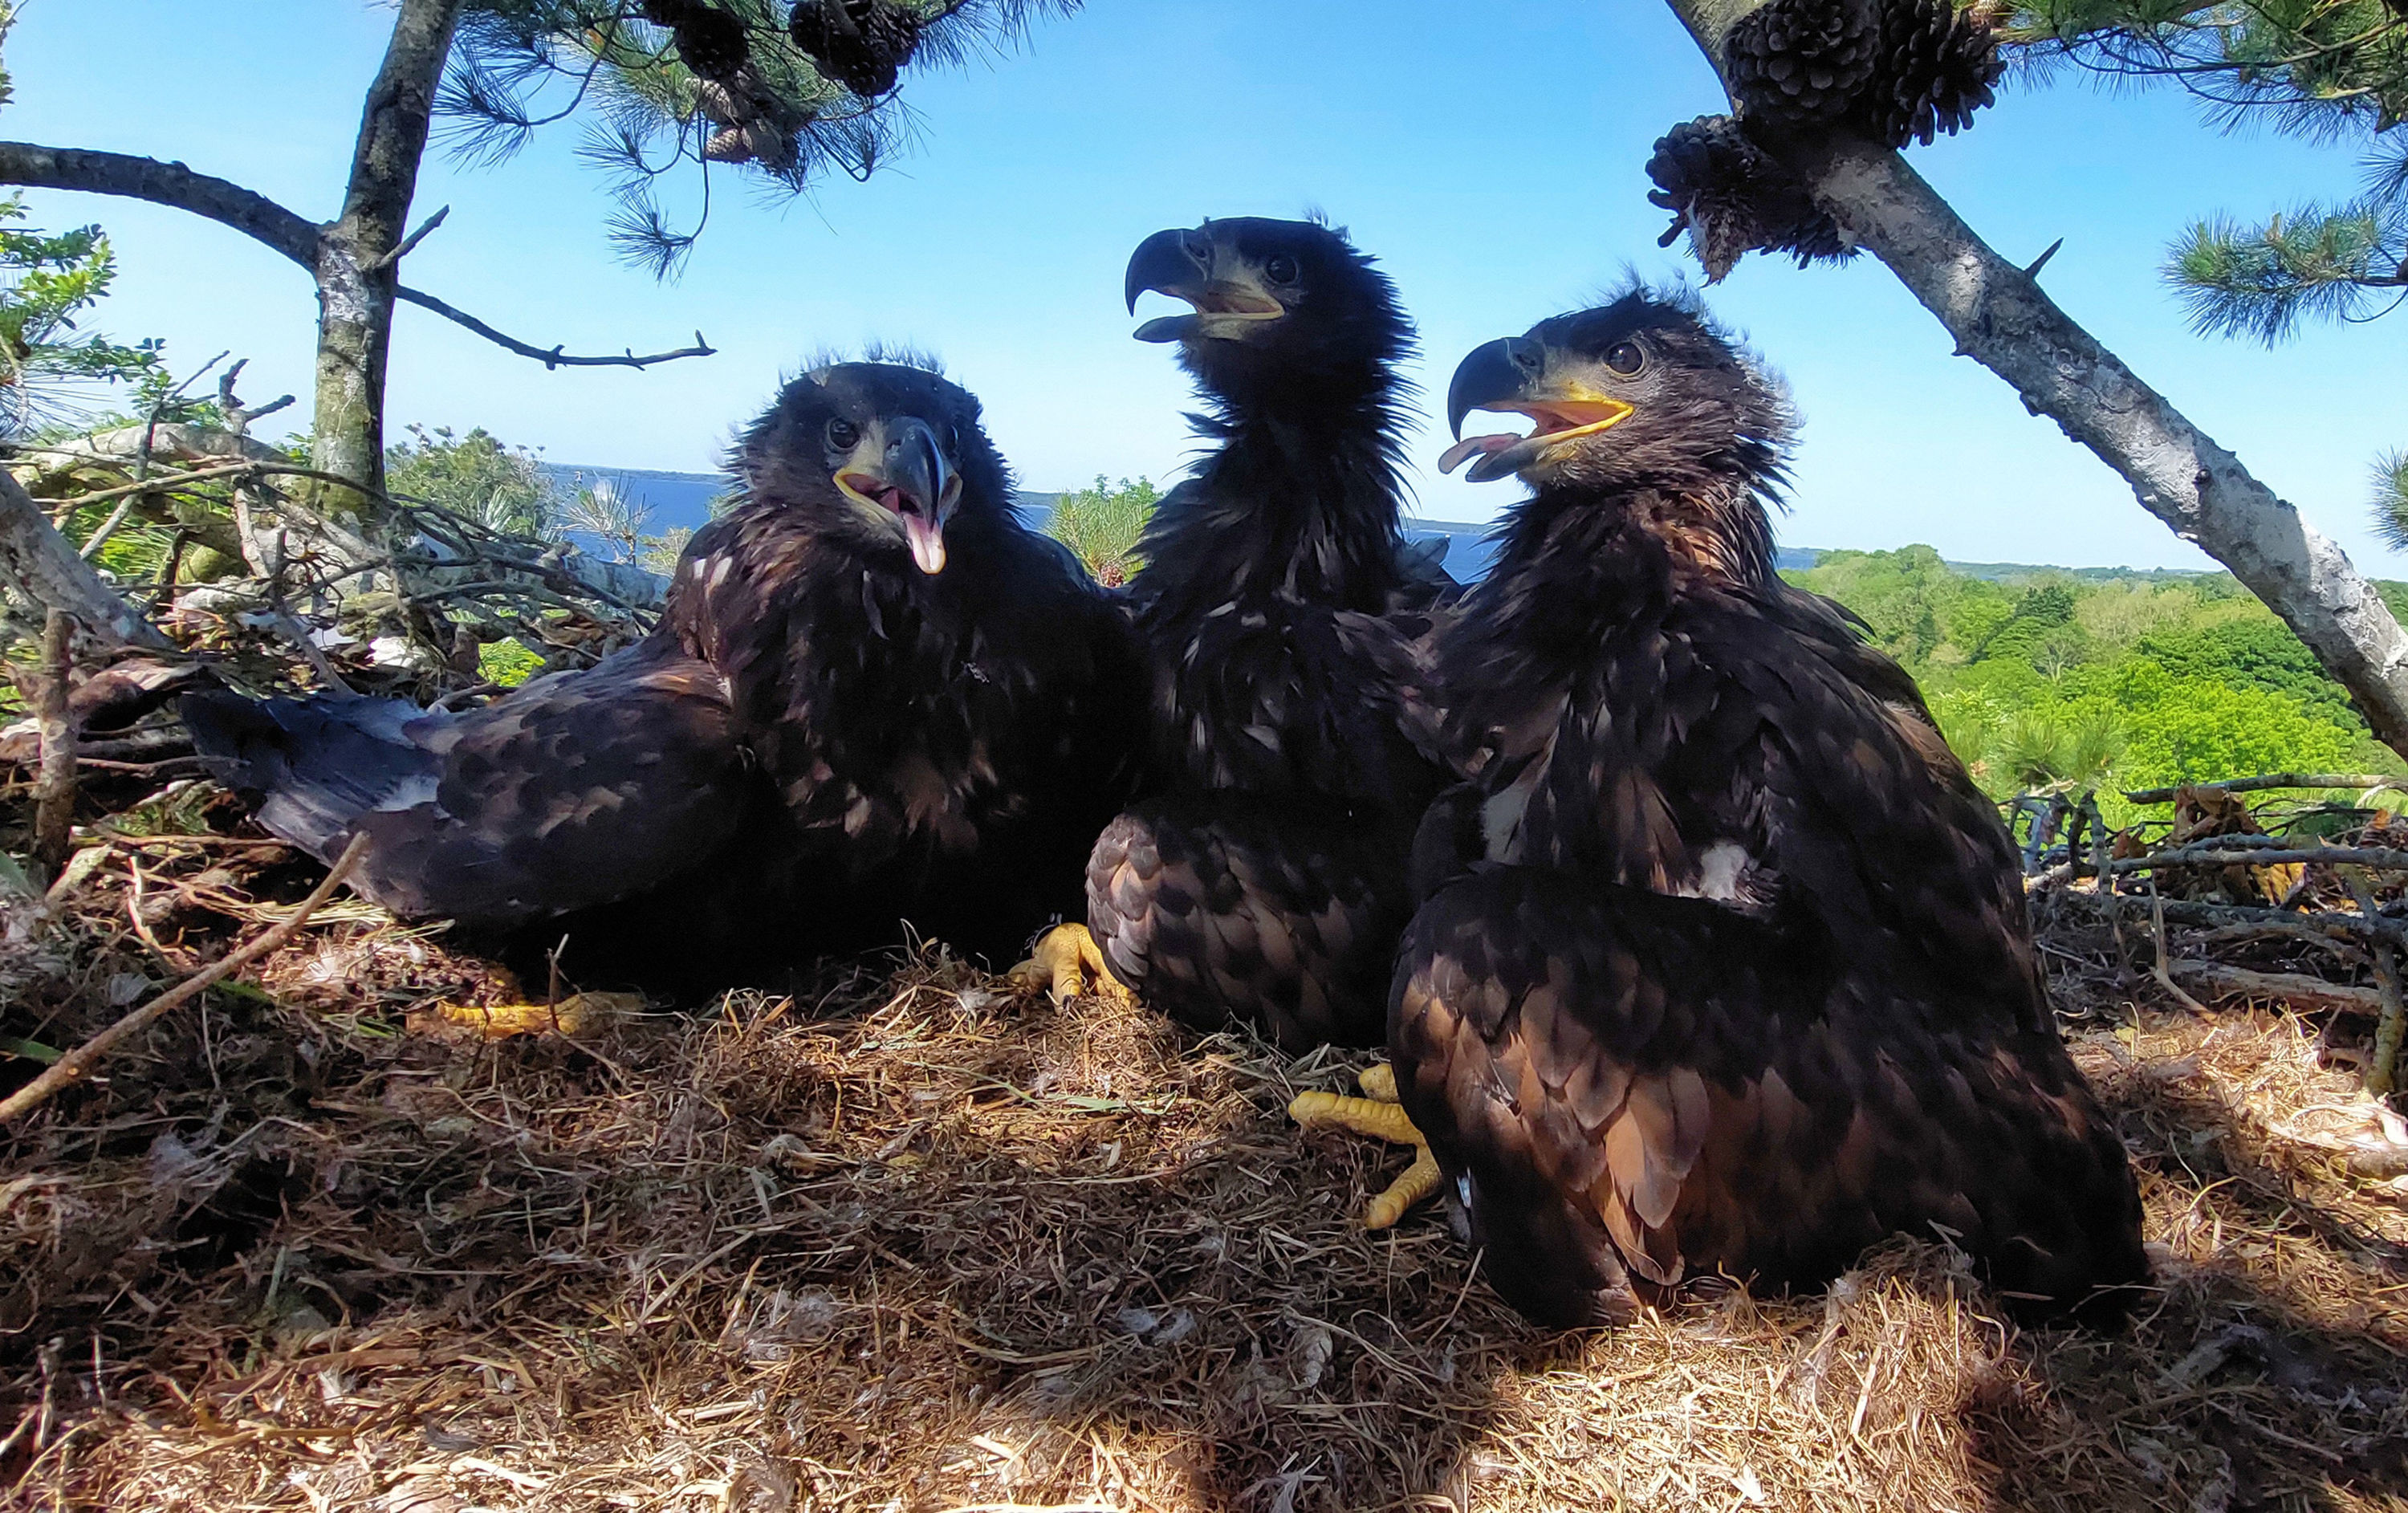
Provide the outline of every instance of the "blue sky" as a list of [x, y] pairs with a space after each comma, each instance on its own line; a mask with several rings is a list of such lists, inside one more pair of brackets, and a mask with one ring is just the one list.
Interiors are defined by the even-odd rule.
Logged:
[[[450, 204], [452, 218], [408, 262], [407, 278], [528, 340], [587, 351], [678, 347], [699, 327], [721, 355], [650, 370], [545, 371], [413, 308], [401, 312], [391, 386], [391, 422], [483, 426], [566, 464], [702, 470], [805, 352], [879, 337], [932, 347], [985, 400], [992, 431], [1029, 488], [1072, 487], [1096, 474], [1172, 476], [1187, 454], [1184, 386], [1162, 350], [1131, 342], [1118, 290], [1125, 255], [1145, 234], [1210, 215], [1326, 210], [1394, 275], [1424, 336], [1423, 387], [1437, 393], [1462, 351], [1596, 293], [1628, 266], [1661, 277], [1685, 264], [1654, 244], [1665, 218], [1644, 201], [1648, 147], [1668, 125], [1720, 106], [1710, 70], [1659, 1], [1338, 4], [1338, 0], [1096, 0], [998, 60], [910, 78], [920, 143], [894, 170], [779, 206], [727, 193], [682, 279], [665, 285], [614, 261], [601, 234], [608, 201], [576, 159], [573, 122], [496, 170], [430, 159], [418, 213]], [[1993, 246], [2019, 260], [2066, 237], [2043, 281], [2066, 308], [2377, 575], [2408, 573], [2364, 528], [2372, 457], [2408, 439], [2408, 312], [2386, 323], [2315, 331], [2279, 350], [2192, 337], [2156, 273], [2163, 243], [2192, 215], [2220, 207], [2246, 216], [2355, 185], [2353, 156], [2264, 135], [2218, 136], [2174, 93], [2111, 95], [2071, 80], [2012, 93], [1968, 134], [1912, 156]], [[1958, 559], [2191, 566], [2207, 561], [2143, 512], [2118, 479], [1967, 359], [1874, 260], [1813, 271], [1753, 257], [1708, 297], [1788, 377], [1807, 421], [1786, 544], [1877, 549], [1925, 540]], [[30, 0], [7, 54], [18, 92], [0, 136], [174, 158], [249, 185], [315, 219], [332, 213], [392, 12], [359, 0], [255, 0], [198, 27], [165, 0]], [[102, 323], [119, 338], [161, 335], [184, 365], [230, 348], [251, 359], [246, 397], [308, 390], [313, 304], [302, 272], [216, 224], [129, 202], [36, 193], [35, 225], [103, 221], [116, 237], [122, 273]], [[1510, 503], [1510, 485], [1470, 486], [1434, 474], [1443, 424], [1433, 417], [1412, 446], [1422, 513], [1477, 521]]]

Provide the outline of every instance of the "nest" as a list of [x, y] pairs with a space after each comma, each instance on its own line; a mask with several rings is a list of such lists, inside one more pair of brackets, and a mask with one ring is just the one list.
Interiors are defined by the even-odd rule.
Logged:
[[[213, 992], [8, 1134], [1, 1181], [0, 1477], [26, 1506], [215, 1509], [901, 1509], [1794, 1508], [2387, 1506], [2408, 1492], [2408, 1197], [2341, 1159], [2368, 1106], [2304, 1018], [2186, 1012], [2120, 960], [2108, 924], [2067, 903], [2048, 935], [2078, 1049], [2139, 1160], [2163, 1292], [2122, 1335], [2019, 1332], [1943, 1249], [1900, 1243], [1816, 1298], [1705, 1301], [1591, 1334], [1541, 1334], [1504, 1308], [1436, 1210], [1372, 1237], [1352, 1217], [1405, 1153], [1293, 1128], [1282, 1109], [1297, 1090], [1343, 1088], [1363, 1059], [1182, 1033], [1143, 1011], [1014, 998], [935, 946], [901, 962], [832, 963], [815, 994], [592, 1019], [578, 1035], [416, 1032], [431, 1004], [514, 996], [483, 964], [356, 905], [330, 910], [238, 992]], [[194, 836], [113, 849], [48, 926], [38, 985], [0, 1013], [0, 1035], [71, 1043], [115, 1014], [125, 978], [164, 980], [271, 915], [312, 876], [282, 852]]]

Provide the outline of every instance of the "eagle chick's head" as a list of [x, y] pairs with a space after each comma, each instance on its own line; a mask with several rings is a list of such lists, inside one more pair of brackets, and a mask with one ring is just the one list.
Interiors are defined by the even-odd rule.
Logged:
[[1181, 363], [1215, 394], [1236, 402], [1319, 393], [1352, 400], [1390, 382], [1390, 365], [1409, 350], [1412, 337], [1391, 282], [1340, 230], [1319, 222], [1244, 217], [1207, 221], [1196, 229], [1159, 231], [1139, 246], [1126, 269], [1124, 291], [1131, 314], [1144, 293], [1166, 293], [1193, 307], [1189, 312], [1149, 319], [1133, 333], [1140, 341], [1179, 343]]
[[901, 569], [907, 562], [925, 575], [940, 574], [946, 563], [945, 530], [959, 515], [1007, 508], [1010, 492], [1003, 462], [980, 425], [981, 406], [972, 394], [924, 367], [885, 361], [823, 364], [787, 384], [772, 406], [742, 435], [731, 462], [748, 504], [771, 506], [803, 514], [821, 537]]
[[[1499, 338], [1476, 349], [1460, 363], [1448, 390], [1449, 421], [1459, 440], [1440, 458], [1442, 472], [1473, 459], [1467, 479], [1486, 482], [1516, 475], [1545, 495], [1572, 495], [1646, 507], [1643, 522], [1715, 559], [1735, 563], [1770, 550], [1766, 506], [1778, 503], [1795, 418], [1783, 385], [1713, 323], [1693, 298], [1641, 287], [1603, 306], [1543, 320], [1522, 336]], [[1464, 423], [1474, 410], [1523, 414], [1534, 423], [1528, 432], [1463, 435]]]

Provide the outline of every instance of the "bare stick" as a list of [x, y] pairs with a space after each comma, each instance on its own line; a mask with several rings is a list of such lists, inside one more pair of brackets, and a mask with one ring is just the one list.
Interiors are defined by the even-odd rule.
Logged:
[[116, 1021], [86, 1043], [64, 1055], [32, 1082], [0, 1103], [0, 1123], [18, 1120], [80, 1078], [118, 1045], [235, 971], [277, 949], [288, 942], [345, 879], [366, 849], [368, 836], [359, 834], [348, 845], [322, 883], [284, 920], [210, 965]]
[[2131, 803], [2153, 804], [2172, 802], [2185, 786], [2195, 792], [2233, 793], [2285, 789], [2373, 789], [2397, 785], [2401, 779], [2380, 775], [2318, 774], [2280, 773], [2217, 781], [2126, 792], [2124, 797]]
[[2306, 1000], [2341, 1006], [2370, 1015], [2378, 1015], [2382, 1007], [2381, 994], [2372, 989], [2334, 983], [2310, 974], [2260, 972], [2201, 961], [2174, 961], [2170, 964], [2172, 974], [2213, 997], [2247, 997], [2284, 1000]]
[[2113, 860], [2107, 865], [2115, 874], [2162, 867], [2200, 866], [2261, 866], [2294, 863], [2356, 865], [2388, 871], [2408, 870], [2408, 850], [2378, 848], [2294, 847], [2238, 848], [2219, 844], [2200, 849], [2186, 848], [2145, 856]]
[[561, 347], [545, 350], [507, 335], [487, 323], [428, 293], [400, 285], [395, 292], [398, 298], [432, 311], [519, 355], [542, 362], [548, 369], [563, 366], [624, 366], [637, 368], [684, 358], [714, 356], [716, 352], [697, 330], [693, 347], [638, 357], [629, 350], [623, 355], [609, 356], [566, 355]]
[[2175, 983], [2170, 972], [2166, 922], [2163, 902], [2153, 883], [2151, 890], [2152, 919], [2155, 943], [2153, 977], [2172, 996], [2194, 1011], [2202, 1014], [2208, 1013], [2204, 1006]]
[[42, 642], [42, 678], [37, 696], [37, 717], [41, 751], [36, 798], [33, 852], [36, 860], [53, 874], [64, 864], [71, 846], [71, 828], [76, 794], [77, 731], [70, 706], [68, 680], [74, 621], [64, 610], [53, 608], [47, 613]]
[[[2373, 1055], [2365, 1073], [2364, 1084], [2368, 1092], [2380, 1100], [2393, 1091], [2402, 1030], [2403, 1001], [2397, 960], [2389, 941], [2376, 941], [2371, 946], [2381, 1003]], [[2363, 916], [2374, 918], [2378, 907], [2364, 875], [2354, 867], [2342, 870]]]

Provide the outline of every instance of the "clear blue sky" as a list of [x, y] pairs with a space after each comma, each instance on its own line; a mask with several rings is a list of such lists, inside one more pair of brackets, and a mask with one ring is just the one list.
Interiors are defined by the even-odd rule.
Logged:
[[[840, 179], [782, 207], [728, 193], [682, 280], [664, 285], [613, 261], [601, 233], [608, 201], [574, 157], [575, 123], [496, 170], [430, 160], [418, 213], [450, 204], [452, 219], [408, 264], [408, 279], [526, 339], [586, 351], [679, 346], [699, 327], [722, 353], [650, 371], [544, 371], [411, 307], [399, 316], [391, 421], [485, 427], [564, 463], [702, 470], [806, 351], [878, 337], [927, 345], [985, 399], [993, 433], [1030, 488], [1071, 487], [1098, 473], [1168, 478], [1185, 458], [1184, 386], [1162, 350], [1131, 342], [1118, 291], [1125, 255], [1146, 233], [1211, 215], [1326, 210], [1386, 264], [1421, 327], [1432, 392], [1468, 348], [1586, 298], [1628, 265], [1661, 276], [1684, 264], [1654, 244], [1665, 218], [1643, 201], [1649, 145], [1668, 125], [1720, 105], [1709, 70], [1659, 0], [1360, 5], [1327, 0], [1096, 0], [997, 61], [910, 76], [918, 149], [867, 185]], [[2308, 195], [2348, 193], [2358, 170], [2349, 153], [2262, 136], [2219, 136], [2175, 93], [2113, 96], [2073, 81], [2011, 93], [1964, 137], [1914, 152], [1914, 162], [2003, 253], [2023, 259], [2065, 237], [2044, 282], [2063, 306], [2379, 576], [2408, 574], [2364, 529], [2372, 456], [2408, 439], [2408, 318], [2318, 332], [2277, 351], [2190, 336], [2156, 273], [2163, 242], [2193, 214], [2223, 207], [2248, 216]], [[1877, 262], [1809, 271], [1754, 257], [1709, 297], [1789, 378], [1808, 421], [1787, 544], [1875, 548], [1926, 540], [1958, 559], [2191, 566], [2206, 561], [2139, 509], [2120, 481], [1967, 359]], [[357, 0], [266, 0], [198, 11], [159, 0], [30, 0], [7, 57], [18, 89], [0, 136], [183, 159], [319, 219], [333, 212], [391, 10]], [[36, 225], [102, 221], [117, 238], [122, 275], [103, 323], [120, 338], [161, 335], [183, 365], [230, 347], [251, 359], [247, 397], [308, 390], [313, 300], [302, 272], [216, 224], [128, 202], [36, 193]], [[1468, 486], [1429, 469], [1443, 435], [1434, 418], [1412, 446], [1423, 513], [1478, 521], [1505, 505], [1511, 485]]]

